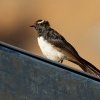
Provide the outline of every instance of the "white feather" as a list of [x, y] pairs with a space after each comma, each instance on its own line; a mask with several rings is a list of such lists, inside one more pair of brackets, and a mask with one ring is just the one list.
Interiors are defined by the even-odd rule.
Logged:
[[40, 21], [39, 20], [38, 25], [40, 22], [40, 24], [44, 22], [44, 20]]
[[38, 37], [38, 43], [42, 52], [47, 58], [55, 61], [59, 61], [63, 59], [64, 59], [64, 54], [61, 52], [55, 49], [54, 46], [47, 42], [49, 41], [45, 40], [44, 39], [41, 35], [41, 37]]

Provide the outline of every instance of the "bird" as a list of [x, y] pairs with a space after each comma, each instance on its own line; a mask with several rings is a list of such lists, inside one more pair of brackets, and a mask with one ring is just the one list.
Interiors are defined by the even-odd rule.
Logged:
[[94, 66], [94, 65], [82, 58], [76, 50], [64, 37], [51, 27], [50, 23], [48, 21], [41, 19], [37, 20], [34, 22], [35, 23], [29, 26], [35, 28], [35, 29], [37, 32], [37, 38], [39, 46], [44, 56], [51, 60], [62, 63], [64, 61], [62, 60], [67, 60], [73, 63], [78, 65], [83, 71], [94, 75], [100, 77], [100, 70]]

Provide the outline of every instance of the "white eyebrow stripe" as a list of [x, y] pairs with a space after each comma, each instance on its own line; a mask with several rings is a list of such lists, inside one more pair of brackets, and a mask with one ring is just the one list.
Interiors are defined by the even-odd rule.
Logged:
[[43, 20], [39, 22], [37, 23], [43, 23], [45, 21]]

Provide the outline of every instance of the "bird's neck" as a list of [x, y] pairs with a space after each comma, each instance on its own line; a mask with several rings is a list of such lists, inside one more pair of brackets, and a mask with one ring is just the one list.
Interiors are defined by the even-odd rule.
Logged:
[[38, 35], [39, 37], [42, 36], [44, 37], [49, 31], [51, 28], [49, 27], [45, 28], [38, 29]]

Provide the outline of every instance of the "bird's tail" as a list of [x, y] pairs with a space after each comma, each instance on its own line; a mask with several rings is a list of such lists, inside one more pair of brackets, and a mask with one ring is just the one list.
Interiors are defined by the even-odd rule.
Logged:
[[89, 73], [100, 77], [100, 70], [98, 69], [93, 65], [84, 59], [82, 58], [80, 58], [80, 66], [84, 71]]
[[73, 62], [73, 61], [71, 62], [75, 63], [81, 67], [83, 71], [88, 72], [89, 73], [100, 77], [100, 70], [98, 69], [93, 65], [91, 63], [80, 57], [78, 60], [78, 62]]

